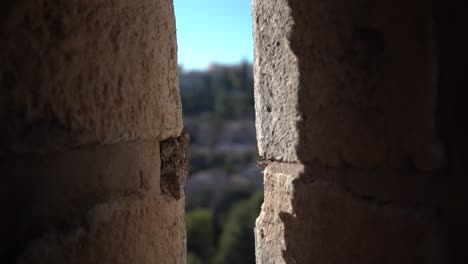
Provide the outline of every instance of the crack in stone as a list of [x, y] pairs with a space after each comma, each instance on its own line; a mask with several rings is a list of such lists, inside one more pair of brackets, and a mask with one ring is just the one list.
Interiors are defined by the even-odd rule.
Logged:
[[[293, 184], [302, 184], [306, 185], [323, 183], [331, 186], [334, 190], [349, 196], [354, 199], [365, 203], [379, 207], [392, 207], [410, 210], [432, 210], [437, 211], [437, 206], [432, 204], [427, 205], [420, 202], [403, 199], [381, 199], [378, 195], [355, 191], [354, 188], [346, 184], [344, 179], [337, 178], [331, 174], [356, 173], [358, 172], [367, 173], [376, 169], [369, 169], [369, 170], [353, 168], [335, 168], [327, 166], [319, 162], [305, 164], [298, 162], [281, 162], [270, 160], [262, 160], [257, 164], [264, 169], [268, 167], [274, 171], [280, 171], [283, 173], [298, 173], [299, 176], [295, 179]], [[316, 176], [323, 173], [316, 173], [306, 172], [311, 170], [315, 171], [318, 169], [323, 172], [324, 176]], [[377, 172], [388, 173], [394, 170], [379, 170]], [[395, 169], [393, 173], [397, 174], [403, 170]], [[427, 174], [419, 172], [419, 174], [423, 175]], [[294, 170], [300, 170], [295, 172]]]

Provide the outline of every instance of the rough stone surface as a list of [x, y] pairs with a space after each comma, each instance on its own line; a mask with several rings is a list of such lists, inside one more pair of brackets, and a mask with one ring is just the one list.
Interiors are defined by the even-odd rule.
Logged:
[[[96, 204], [111, 200], [116, 197], [155, 188], [154, 186], [159, 186], [160, 172], [159, 143], [122, 143], [108, 146], [84, 148], [63, 153], [57, 153], [46, 155], [39, 155], [35, 154], [21, 157], [4, 158], [0, 162], [0, 167], [5, 183], [0, 186], [0, 204], [10, 213], [1, 220], [6, 224], [1, 226], [3, 236], [2, 243], [24, 240], [34, 230], [48, 231], [58, 226], [71, 225], [74, 221], [78, 221], [83, 214]], [[8, 247], [3, 245], [2, 250]]]
[[453, 66], [450, 59], [461, 62], [457, 54], [465, 54], [459, 34], [452, 26], [462, 23], [453, 5], [440, 1], [369, 1], [253, 0], [255, 55], [254, 63], [257, 136], [260, 154], [267, 165], [264, 173], [265, 199], [255, 230], [257, 263], [459, 263], [467, 262], [466, 202], [466, 192], [462, 191], [467, 168], [460, 161], [466, 159], [466, 136], [462, 136], [466, 122], [460, 120], [465, 105], [455, 87], [460, 87], [463, 66]]
[[[182, 143], [173, 148], [171, 142], [186, 142], [185, 137], [178, 138], [182, 131], [182, 117], [178, 86], [177, 50], [173, 6], [171, 0], [19, 0], [0, 1], [0, 117], [0, 170], [2, 182], [0, 186], [0, 205], [3, 213], [0, 222], [0, 258], [2, 263], [185, 263], [186, 239], [185, 235], [183, 186], [186, 173], [186, 159], [186, 149]], [[170, 182], [175, 198], [168, 199], [165, 182]], [[164, 180], [161, 175], [161, 169], [177, 167], [177, 173], [170, 174], [164, 169]]]
[[187, 150], [189, 142], [189, 136], [185, 134], [178, 137], [169, 139], [165, 141], [161, 142], [161, 182], [160, 184], [162, 193], [173, 199], [179, 200], [183, 196], [184, 188], [188, 171], [188, 165]]
[[[75, 263], [182, 263], [185, 259], [184, 197], [182, 192], [178, 200], [168, 199], [162, 192], [160, 185], [161, 160], [158, 142], [145, 142], [143, 143], [123, 143], [106, 146], [84, 148], [57, 154], [41, 155], [36, 154], [0, 160], [0, 169], [7, 178], [0, 188], [0, 203], [9, 213], [2, 218], [1, 225], [0, 256], [4, 259], [11, 259], [24, 254], [20, 263], [64, 263], [67, 258]], [[171, 153], [176, 156], [185, 157], [185, 149], [181, 149], [182, 153]]]
[[253, 0], [253, 11], [255, 46], [255, 87], [257, 119], [257, 135], [260, 155], [267, 159], [290, 162], [295, 161], [309, 162], [317, 160], [329, 166], [376, 167], [404, 167], [410, 164], [422, 170], [430, 171], [437, 167], [438, 146], [434, 141], [434, 63], [431, 58], [434, 53], [431, 3], [424, 0], [406, 1], [331, 1], [283, 0], [262, 1]]
[[2, 123], [0, 134], [0, 155], [11, 152], [20, 153], [39, 151], [59, 150], [64, 147], [94, 144], [109, 144], [123, 141], [164, 139], [180, 135], [182, 128], [181, 106], [178, 90], [177, 53], [175, 26], [172, 1], [168, 0], [105, 0], [101, 1], [87, 0], [27, 0], [23, 1], [7, 0], [0, 3], [2, 17], [0, 21], [0, 36], [2, 40], [0, 52], [0, 116]]
[[115, 200], [110, 203], [98, 204], [88, 211], [82, 225], [65, 232], [50, 232], [30, 242], [27, 248], [18, 259], [19, 264], [42, 263], [60, 264], [65, 263], [119, 263], [123, 264], [130, 263], [185, 263], [186, 248], [185, 239], [184, 203], [175, 201], [169, 202], [162, 196], [153, 191], [140, 196], [133, 195]]
[[[185, 247], [184, 198], [183, 193], [179, 193], [179, 199], [167, 199], [160, 188], [161, 159], [158, 142], [123, 143], [106, 146], [79, 149], [64, 153], [44, 156], [36, 154], [20, 158], [4, 159], [0, 162], [0, 168], [9, 179], [0, 188], [1, 206], [9, 212], [1, 221], [2, 235], [0, 256], [4, 259], [11, 259], [24, 254], [19, 263], [119, 263], [160, 263], [183, 263], [185, 259]], [[182, 153], [172, 153], [184, 157]]]
[[306, 173], [303, 165], [274, 164], [267, 167], [265, 171], [265, 197], [260, 216], [257, 220], [255, 232], [258, 264], [283, 263], [293, 264], [310, 263], [446, 263], [446, 249], [440, 240], [444, 234], [437, 223], [435, 210], [431, 208], [415, 207], [406, 204], [384, 203], [357, 196], [334, 183], [322, 180], [310, 180], [312, 177]]
[[298, 134], [296, 125], [300, 117], [298, 106], [299, 71], [297, 58], [291, 49], [288, 38], [293, 26], [291, 10], [286, 0], [263, 1], [259, 0], [252, 0], [252, 6], [255, 53], [254, 60], [254, 87], [256, 118], [256, 129], [259, 154], [266, 159], [271, 159], [289, 161], [297, 160], [296, 147], [298, 143]]

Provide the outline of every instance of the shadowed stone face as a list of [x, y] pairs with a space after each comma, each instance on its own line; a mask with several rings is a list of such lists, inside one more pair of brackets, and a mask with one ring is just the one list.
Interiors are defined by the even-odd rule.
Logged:
[[432, 3], [420, 0], [408, 1], [363, 1], [253, 0], [253, 13], [255, 48], [255, 97], [257, 136], [260, 155], [265, 159], [265, 198], [261, 213], [256, 223], [256, 249], [257, 263], [448, 263], [451, 257], [444, 214], [450, 215], [453, 206], [446, 203], [447, 190], [457, 190], [446, 176], [452, 174], [445, 169], [443, 143], [436, 138], [436, 97], [435, 36]]
[[274, 1], [253, 1], [253, 10], [255, 38], [255, 85], [257, 120], [257, 135], [260, 154], [267, 159], [289, 162], [301, 160], [310, 162], [316, 160], [331, 166], [374, 167], [404, 167], [410, 162], [420, 170], [431, 170], [438, 164], [433, 156], [438, 146], [434, 142], [434, 99], [435, 91], [433, 57], [434, 52], [431, 5], [423, 1], [378, 1], [364, 1], [352, 2], [328, 1], [274, 0]]
[[10, 1], [0, 2], [0, 58], [2, 63], [0, 67], [0, 166], [3, 182], [0, 186], [0, 206], [7, 212], [0, 221], [0, 259], [6, 263], [185, 263], [185, 235], [183, 186], [187, 170], [185, 150], [188, 142], [182, 135], [182, 115], [178, 87], [177, 52], [173, 6], [171, 0], [102, 0], [34, 0]]

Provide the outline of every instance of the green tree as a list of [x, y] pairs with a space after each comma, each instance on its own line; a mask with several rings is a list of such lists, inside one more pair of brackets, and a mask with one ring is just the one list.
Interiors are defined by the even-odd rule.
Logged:
[[188, 252], [187, 255], [187, 264], [203, 264], [203, 263], [197, 255], [192, 252]]
[[196, 255], [192, 257], [194, 262], [198, 258], [205, 263], [214, 253], [215, 248], [214, 241], [213, 214], [211, 210], [205, 209], [194, 209], [186, 214], [187, 242], [187, 249], [191, 254]]
[[224, 230], [221, 236], [218, 252], [213, 260], [213, 264], [244, 264], [255, 263], [255, 253], [254, 230], [255, 221], [260, 211], [261, 204], [263, 200], [263, 192], [259, 191], [252, 195], [250, 199], [239, 202], [233, 206], [224, 227]]
[[222, 119], [230, 119], [232, 116], [231, 102], [228, 90], [226, 87], [219, 83], [218, 83], [213, 86], [215, 92], [214, 93], [214, 111], [217, 116]]

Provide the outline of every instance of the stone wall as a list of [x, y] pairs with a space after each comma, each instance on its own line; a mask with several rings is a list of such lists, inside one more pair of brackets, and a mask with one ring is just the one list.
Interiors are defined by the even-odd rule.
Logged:
[[[464, 263], [468, 251], [466, 153], [467, 147], [463, 97], [460, 87], [466, 75], [462, 66], [467, 61], [466, 42], [462, 37], [464, 13], [462, 5], [446, 4], [441, 0], [384, 1], [253, 0], [255, 47], [255, 88], [258, 142], [260, 153], [268, 164], [265, 170], [265, 201], [256, 226], [257, 263]], [[8, 0], [0, 2], [0, 119], [0, 169], [3, 182], [0, 186], [1, 221], [0, 259], [5, 263], [185, 263], [184, 184], [186, 169], [185, 149], [188, 139], [182, 135], [181, 105], [178, 90], [175, 28], [172, 0], [18, 0]]]
[[0, 167], [2, 182], [0, 186], [0, 205], [2, 212], [0, 223], [0, 257], [2, 263], [185, 263], [184, 195], [180, 191], [185, 178], [186, 169], [185, 150], [187, 139], [182, 135], [182, 119], [178, 85], [175, 30], [172, 0], [99, 0], [8, 0], [0, 2], [0, 119]]
[[[460, 11], [451, 6], [436, 22], [433, 15], [441, 10], [430, 1], [383, 1], [253, 0], [255, 55], [254, 63], [257, 137], [260, 155], [268, 162], [265, 171], [265, 203], [255, 226], [257, 264], [276, 263], [448, 263], [466, 257], [466, 228], [462, 221], [466, 220], [467, 207], [461, 203], [468, 197], [460, 188], [466, 184], [465, 141], [460, 133], [461, 105], [449, 75], [462, 82], [456, 66], [450, 66], [450, 45], [441, 53], [442, 47], [455, 32], [449, 25]], [[444, 38], [436, 39], [441, 33]]]

